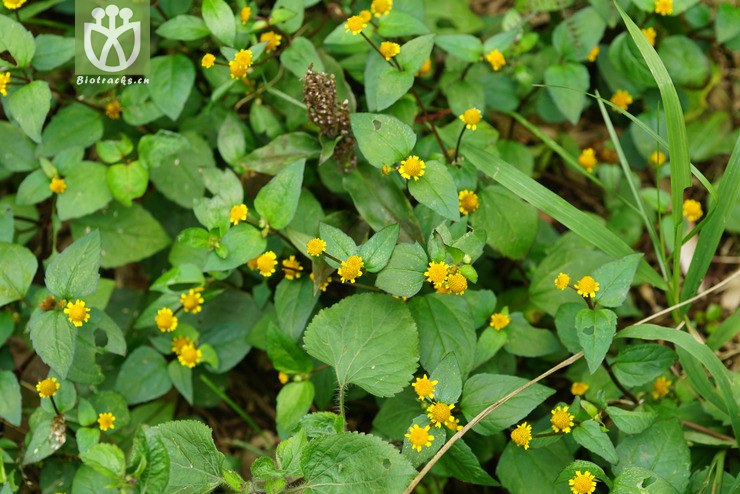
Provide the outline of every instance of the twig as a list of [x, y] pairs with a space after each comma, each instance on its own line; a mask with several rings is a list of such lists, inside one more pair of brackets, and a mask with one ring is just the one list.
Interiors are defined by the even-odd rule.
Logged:
[[611, 379], [621, 392], [626, 396], [633, 402], [635, 406], [638, 406], [640, 403], [639, 399], [622, 384], [617, 377], [614, 372], [611, 366], [605, 358], [603, 364], [609, 375]]
[[682, 420], [682, 424], [687, 427], [707, 435], [718, 439], [735, 443], [735, 438], [722, 434], [690, 421], [686, 420]]
[[213, 392], [217, 395], [252, 428], [257, 432], [261, 434], [264, 432], [260, 426], [250, 417], [248, 413], [237, 404], [224, 392], [217, 386], [205, 375], [201, 375], [200, 378], [203, 383]]

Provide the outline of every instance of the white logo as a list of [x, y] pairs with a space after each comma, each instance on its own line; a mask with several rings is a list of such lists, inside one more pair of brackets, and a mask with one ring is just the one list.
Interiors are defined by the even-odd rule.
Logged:
[[[105, 9], [97, 8], [92, 10], [91, 14], [96, 23], [84, 23], [84, 47], [87, 58], [96, 68], [106, 72], [117, 72], [127, 69], [135, 63], [141, 49], [141, 22], [129, 22], [133, 15], [132, 9], [127, 8], [119, 9], [117, 5], [110, 4]], [[134, 34], [134, 42], [132, 52], [127, 58], [119, 38], [130, 29]], [[92, 45], [93, 32], [101, 33], [106, 39], [99, 56], [95, 52]], [[112, 66], [107, 64], [111, 50], [114, 50], [118, 64]], [[120, 26], [117, 26], [117, 16], [124, 21]], [[107, 14], [108, 26], [103, 25], [103, 19]]]

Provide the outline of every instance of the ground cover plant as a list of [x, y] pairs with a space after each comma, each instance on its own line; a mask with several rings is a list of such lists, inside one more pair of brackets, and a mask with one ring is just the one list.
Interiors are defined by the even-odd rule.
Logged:
[[740, 41], [740, 9], [733, 2], [685, 0], [400, 0], [156, 1], [151, 4], [151, 59], [144, 83], [77, 80], [73, 0], [2, 0], [0, 33], [0, 493], [443, 493], [740, 493], [739, 295], [740, 159], [736, 74]]

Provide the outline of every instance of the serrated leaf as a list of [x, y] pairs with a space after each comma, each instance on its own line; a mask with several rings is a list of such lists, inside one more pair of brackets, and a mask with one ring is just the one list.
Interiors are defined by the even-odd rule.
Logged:
[[22, 400], [20, 387], [14, 373], [11, 371], [4, 370], [0, 372], [0, 394], [3, 398], [0, 402], [0, 417], [17, 426], [21, 426], [21, 410]]
[[101, 236], [99, 231], [95, 230], [76, 241], [55, 257], [46, 271], [45, 283], [48, 289], [59, 298], [68, 299], [82, 297], [94, 292], [98, 286], [101, 255]]
[[633, 344], [622, 349], [612, 364], [612, 369], [621, 383], [628, 387], [639, 386], [652, 381], [665, 373], [670, 366], [676, 361], [677, 357], [673, 351], [666, 346], [655, 344]]
[[34, 81], [25, 85], [10, 95], [8, 98], [6, 107], [10, 116], [14, 119], [27, 135], [35, 142], [40, 143], [42, 139], [41, 130], [50, 108], [51, 96], [51, 92], [47, 82], [43, 81]]
[[305, 164], [305, 159], [299, 159], [283, 169], [265, 186], [259, 192], [254, 202], [255, 208], [260, 215], [272, 228], [279, 229], [283, 228], [289, 224], [295, 215], [302, 187]]
[[287, 383], [279, 392], [276, 399], [276, 425], [279, 435], [284, 437], [290, 434], [294, 427], [299, 423], [301, 418], [308, 412], [313, 402], [315, 392], [313, 383], [309, 381]]
[[[150, 60], [150, 76], [151, 83], [147, 86], [153, 102], [164, 114], [172, 120], [177, 120], [182, 111], [194, 85], [195, 77], [195, 69], [191, 60], [182, 54], [155, 57]], [[204, 4], [204, 10], [207, 4], [218, 2], [225, 5], [224, 0], [207, 0]], [[231, 21], [233, 25], [234, 20], [232, 15]]]
[[227, 249], [227, 255], [223, 258], [215, 251], [209, 252], [204, 268], [207, 271], [228, 271], [246, 263], [251, 259], [258, 256], [265, 250], [266, 242], [259, 231], [254, 227], [248, 224], [244, 223], [231, 227], [223, 237], [219, 243]]
[[221, 42], [229, 46], [233, 46], [235, 38], [236, 32], [235, 16], [228, 4], [223, 0], [204, 0], [202, 7], [202, 14], [206, 25], [213, 35]]
[[356, 138], [361, 152], [371, 165], [379, 168], [384, 164], [391, 166], [408, 157], [416, 142], [416, 135], [410, 127], [393, 116], [369, 113], [352, 113], [351, 118], [351, 124], [353, 133]]
[[579, 343], [583, 349], [585, 358], [588, 364], [589, 370], [592, 374], [598, 369], [607, 353], [616, 332], [617, 318], [616, 314], [610, 310], [606, 309], [600, 309], [594, 310], [588, 309], [584, 309], [576, 314], [576, 326]]
[[25, 247], [15, 244], [4, 242], [0, 242], [0, 307], [14, 301], [23, 299], [35, 275], [38, 266], [38, 262], [35, 255]]
[[412, 244], [401, 244], [397, 245], [386, 267], [378, 274], [375, 285], [386, 292], [399, 296], [411, 297], [417, 294], [422, 287], [424, 279], [424, 273], [428, 266], [428, 258], [422, 247], [418, 243]]
[[454, 221], [458, 221], [460, 217], [459, 208], [459, 203], [454, 180], [445, 165], [435, 160], [426, 162], [426, 169], [424, 175], [417, 180], [408, 180], [409, 191], [416, 200], [438, 213], [447, 219]]
[[121, 479], [125, 473], [126, 465], [126, 460], [123, 452], [117, 445], [105, 443], [100, 443], [89, 447], [85, 452], [80, 454], [80, 458], [82, 462], [99, 473], [108, 477], [116, 479]]
[[601, 426], [596, 422], [592, 420], [586, 420], [572, 430], [573, 439], [579, 444], [587, 449], [600, 456], [612, 464], [616, 464], [618, 460], [617, 454], [613, 444], [606, 433], [601, 430]]
[[601, 305], [607, 307], [618, 307], [623, 303], [627, 295], [643, 254], [632, 254], [621, 259], [605, 264], [594, 271], [593, 276], [600, 284], [600, 289], [595, 300]]
[[363, 259], [366, 268], [368, 272], [375, 273], [379, 271], [387, 265], [392, 253], [398, 239], [400, 229], [398, 224], [394, 224], [386, 227], [379, 231], [374, 235], [364, 244], [359, 249], [359, 254]]

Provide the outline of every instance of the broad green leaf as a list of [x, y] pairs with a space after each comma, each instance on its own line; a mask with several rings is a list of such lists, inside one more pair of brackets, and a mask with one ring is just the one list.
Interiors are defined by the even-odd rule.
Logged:
[[133, 152], [134, 148], [134, 144], [126, 134], [121, 134], [120, 139], [113, 139], [98, 141], [95, 146], [96, 151], [101, 160], [106, 163], [111, 164], [118, 163], [124, 160], [127, 156]]
[[4, 370], [0, 372], [0, 395], [3, 396], [3, 400], [0, 400], [0, 417], [16, 426], [21, 426], [21, 410], [22, 400], [20, 387], [14, 373], [11, 371]]
[[459, 204], [455, 183], [452, 176], [448, 171], [445, 165], [436, 160], [426, 161], [426, 169], [424, 175], [417, 180], [409, 180], [408, 185], [409, 191], [416, 200], [438, 213], [447, 219], [455, 221], [460, 219]]
[[585, 358], [588, 364], [589, 370], [592, 374], [599, 368], [610, 346], [616, 331], [617, 317], [615, 313], [607, 309], [583, 309], [577, 313], [575, 321], [579, 343], [583, 349]]
[[45, 283], [48, 289], [55, 295], [61, 299], [69, 299], [83, 297], [94, 292], [98, 286], [101, 252], [101, 237], [99, 231], [94, 231], [77, 240], [54, 258], [46, 271]]
[[521, 313], [513, 313], [510, 317], [511, 321], [509, 325], [503, 329], [507, 336], [505, 347], [506, 351], [514, 355], [528, 357], [538, 357], [551, 354], [560, 351], [562, 348], [552, 331], [536, 328], [530, 325]]
[[204, 268], [207, 271], [228, 271], [246, 263], [250, 260], [264, 252], [266, 244], [265, 240], [257, 229], [249, 224], [242, 223], [230, 228], [220, 241], [221, 246], [226, 249], [227, 255], [223, 258], [218, 255], [217, 251], [213, 251], [208, 254]]
[[375, 273], [381, 270], [387, 265], [398, 239], [399, 233], [399, 228], [398, 224], [392, 224], [379, 231], [374, 235], [364, 244], [359, 249], [359, 254], [363, 259], [365, 267], [368, 272]]
[[282, 441], [277, 445], [276, 452], [276, 461], [281, 469], [285, 472], [285, 475], [298, 477], [302, 475], [300, 464], [300, 457], [301, 451], [305, 448], [308, 443], [305, 431], [302, 428], [299, 432], [290, 438]]
[[[148, 87], [153, 103], [171, 120], [177, 120], [181, 113], [194, 85], [195, 77], [195, 69], [191, 60], [183, 54], [158, 56], [150, 60], [150, 83]], [[204, 5], [204, 15], [207, 4], [219, 2], [225, 6], [224, 0], [207, 0]], [[232, 26], [235, 19], [231, 15]]]
[[414, 425], [424, 428], [430, 425], [430, 420], [423, 412], [420, 416], [418, 406], [415, 415], [411, 421], [407, 421], [404, 425], [405, 426], [403, 439], [402, 454], [416, 467], [424, 463], [434, 456], [444, 444], [447, 438], [446, 428], [439, 429], [432, 427], [429, 433], [432, 436], [430, 441], [432, 445], [422, 447], [421, 451], [418, 451], [413, 448], [409, 440], [405, 435]]
[[[163, 492], [169, 480], [170, 462], [169, 456], [163, 442], [156, 437], [147, 437], [144, 428], [139, 428], [134, 435], [130, 462], [132, 466], [142, 464], [144, 468], [138, 480], [137, 485], [141, 492], [151, 493], [158, 492]], [[148, 405], [143, 405], [136, 410], [144, 410]], [[153, 405], [161, 406], [156, 401]]]
[[272, 228], [281, 229], [288, 225], [292, 220], [295, 214], [300, 196], [305, 166], [305, 159], [299, 159], [277, 173], [270, 182], [259, 191], [254, 202], [255, 208], [260, 215]]
[[276, 400], [276, 425], [279, 435], [283, 437], [288, 436], [301, 419], [309, 410], [313, 401], [315, 391], [312, 381], [303, 381], [301, 382], [292, 382], [285, 385], [278, 394]]
[[393, 295], [409, 297], [413, 297], [421, 290], [424, 280], [424, 273], [428, 267], [428, 258], [422, 247], [417, 243], [412, 244], [404, 243], [396, 246], [386, 267], [377, 275], [375, 286]]
[[45, 418], [36, 422], [32, 429], [30, 441], [23, 457], [23, 465], [27, 465], [38, 462], [51, 455], [63, 445], [53, 438], [52, 431], [52, 418]]
[[33, 36], [29, 31], [25, 29], [21, 23], [17, 22], [7, 15], [2, 15], [0, 18], [0, 52], [9, 52], [16, 67], [26, 67], [31, 61], [34, 55], [36, 48]]
[[405, 43], [401, 47], [401, 52], [396, 58], [405, 73], [409, 73], [415, 76], [430, 56], [434, 45], [435, 34], [427, 34], [413, 39]]
[[548, 85], [547, 90], [559, 111], [573, 124], [577, 123], [586, 103], [586, 93], [590, 86], [590, 79], [588, 71], [584, 65], [576, 63], [565, 63], [556, 65], [551, 65], [545, 70], [544, 77], [545, 84]]
[[114, 198], [119, 202], [125, 206], [131, 206], [132, 200], [143, 196], [147, 189], [149, 178], [148, 170], [137, 160], [127, 164], [119, 164], [110, 166], [107, 171], [106, 177], [108, 186]]
[[629, 434], [637, 434], [649, 428], [655, 421], [659, 414], [652, 410], [626, 410], [618, 407], [608, 406], [606, 412], [620, 431]]
[[139, 140], [138, 147], [139, 158], [142, 164], [150, 170], [161, 166], [167, 158], [177, 155], [178, 153], [190, 151], [190, 141], [182, 134], [166, 130], [159, 130], [157, 133], [145, 135]]
[[115, 479], [122, 479], [126, 469], [126, 460], [123, 452], [117, 445], [105, 443], [101, 443], [92, 446], [79, 456], [83, 463], [104, 476]]
[[593, 7], [588, 7], [580, 10], [560, 23], [552, 33], [552, 46], [569, 61], [577, 61], [584, 60], [592, 48], [597, 46], [603, 35], [607, 24]]
[[625, 469], [617, 475], [613, 482], [613, 487], [610, 491], [611, 494], [679, 494], [680, 491], [676, 490], [667, 480], [657, 475], [651, 470], [637, 466], [632, 466]]
[[37, 160], [34, 155], [34, 145], [22, 131], [8, 122], [0, 121], [0, 165], [10, 171], [17, 172], [33, 170], [37, 165]]
[[174, 386], [186, 400], [189, 404], [193, 405], [193, 370], [180, 364], [178, 360], [176, 359], [169, 362], [167, 369], [168, 374]]
[[38, 266], [38, 262], [35, 255], [25, 247], [15, 244], [0, 242], [0, 306], [22, 299], [30, 286]]
[[[337, 228], [324, 223], [320, 223], [319, 228], [319, 237], [327, 243], [326, 252], [330, 255], [340, 260], [346, 260], [348, 257], [359, 254], [359, 250], [352, 238]], [[326, 261], [333, 267], [338, 267], [337, 263], [329, 259]]]
[[237, 170], [246, 169], [270, 175], [274, 175], [287, 166], [296, 162], [296, 160], [317, 158], [320, 154], [321, 148], [316, 137], [302, 132], [295, 132], [278, 136], [269, 143], [253, 151], [237, 161], [233, 165]]
[[76, 432], [75, 437], [80, 455], [84, 454], [88, 450], [93, 446], [99, 444], [101, 433], [100, 429], [87, 427], [80, 427]]
[[429, 33], [429, 28], [418, 18], [397, 8], [392, 10], [389, 14], [381, 17], [378, 22], [378, 32], [381, 36], [388, 37], [403, 37], [417, 35], [421, 35]]
[[674, 84], [697, 89], [704, 87], [710, 75], [710, 63], [703, 50], [696, 43], [686, 36], [675, 35], [666, 37], [661, 39], [658, 52]]
[[122, 394], [131, 405], [152, 400], [161, 396], [171, 389], [172, 383], [167, 370], [167, 364], [163, 356], [149, 346], [140, 346], [131, 353], [121, 365], [116, 382], [115, 389]]
[[83, 464], [75, 473], [72, 486], [74, 494], [118, 494], [120, 489], [113, 487], [107, 487], [110, 483], [110, 479], [91, 468]]
[[305, 278], [301, 279], [291, 280], [284, 279], [278, 285], [275, 291], [274, 301], [279, 329], [293, 341], [299, 340], [319, 298], [319, 293], [314, 293], [312, 280]]
[[[438, 468], [444, 473], [464, 482], [478, 485], [491, 486], [499, 486], [500, 484], [489, 475], [482, 467], [478, 458], [469, 446], [461, 439], [456, 441], [440, 460], [435, 469]], [[443, 429], [436, 429], [440, 435]]]
[[468, 34], [449, 34], [445, 35], [438, 35], [435, 39], [435, 44], [441, 49], [454, 56], [471, 63], [479, 61], [483, 55], [483, 46], [479, 38]]
[[[156, 34], [165, 38], [186, 41], [191, 41], [201, 39], [209, 35], [210, 31], [203, 20], [197, 17], [189, 15], [179, 15], [166, 21], [157, 29]], [[203, 15], [206, 16], [205, 3], [209, 2], [204, 2], [204, 6]]]
[[50, 367], [62, 378], [66, 377], [72, 364], [75, 353], [76, 335], [77, 330], [67, 319], [63, 312], [57, 310], [45, 312], [36, 309], [29, 322], [30, 335], [34, 349], [44, 363]]
[[731, 40], [740, 34], [740, 8], [728, 2], [727, 3], [723, 3], [718, 6], [715, 24], [715, 30], [717, 42], [724, 43]]
[[45, 128], [42, 134], [42, 142], [40, 153], [44, 156], [49, 157], [54, 156], [65, 150], [72, 148], [87, 148], [102, 138], [104, 128], [102, 118], [100, 113], [81, 104], [74, 103], [61, 109], [51, 120]]
[[592, 276], [600, 285], [600, 289], [597, 293], [596, 300], [600, 305], [607, 307], [618, 307], [622, 305], [628, 293], [640, 261], [643, 254], [633, 254], [604, 265], [595, 270]]
[[[280, 23], [282, 29], [291, 34], [295, 32], [303, 25], [304, 17], [304, 5], [306, 5], [303, 0], [277, 0], [274, 5], [272, 15], [271, 17], [274, 24]], [[280, 10], [286, 11], [286, 18], [280, 21], [277, 17], [277, 11]]]
[[379, 168], [385, 165], [392, 166], [407, 158], [413, 149], [416, 142], [416, 135], [411, 128], [393, 116], [369, 113], [352, 113], [351, 118], [352, 130], [361, 152], [370, 164]]
[[285, 67], [289, 71], [296, 77], [301, 78], [305, 76], [310, 65], [314, 72], [325, 72], [324, 65], [313, 43], [309, 40], [303, 37], [292, 38], [290, 45], [280, 54], [280, 60]]
[[587, 420], [576, 426], [572, 431], [573, 438], [577, 443], [613, 464], [617, 464], [618, 460], [616, 451], [609, 437], [605, 432], [601, 430], [601, 426], [593, 420]]
[[6, 107], [9, 115], [34, 142], [41, 143], [42, 139], [41, 130], [50, 108], [51, 94], [48, 83], [44, 81], [34, 81], [23, 86], [8, 97]]
[[334, 367], [339, 385], [355, 384], [377, 396], [391, 396], [401, 391], [411, 380], [417, 365], [419, 351], [416, 325], [404, 303], [383, 295], [373, 294], [363, 294], [348, 297], [317, 314], [308, 326], [304, 336], [305, 347], [310, 355]]
[[247, 145], [245, 135], [246, 130], [243, 124], [235, 114], [230, 112], [226, 116], [220, 128], [219, 127], [217, 146], [220, 154], [227, 163], [232, 164], [246, 153]]
[[270, 325], [267, 334], [267, 353], [275, 369], [290, 374], [302, 374], [309, 373], [314, 367], [312, 359], [290, 338], [277, 329], [274, 325]]
[[66, 37], [53, 34], [41, 34], [36, 37], [35, 41], [36, 49], [31, 63], [34, 68], [41, 71], [48, 71], [57, 68], [73, 58], [75, 53], [75, 41], [74, 37]]
[[532, 448], [525, 450], [509, 440], [496, 467], [496, 473], [502, 484], [509, 492], [523, 493], [528, 492], [536, 492], [540, 494], [562, 494], [563, 490], [554, 483], [559, 474], [573, 459], [572, 454], [564, 443], [560, 441], [543, 448]]
[[87, 162], [82, 162], [65, 169], [66, 173], [65, 180], [67, 184], [67, 188], [65, 192], [59, 195], [56, 202], [59, 219], [65, 220], [83, 217], [103, 208], [111, 201], [112, 196], [107, 184], [107, 168], [99, 163]]
[[603, 481], [607, 487], [612, 488], [611, 480], [601, 467], [589, 461], [581, 460], [576, 460], [560, 472], [556, 481], [558, 483], [563, 487], [569, 484], [569, 480], [576, 476], [576, 472], [580, 472], [587, 471], [594, 475], [598, 481]]
[[437, 401], [448, 403], [456, 403], [462, 392], [462, 379], [460, 367], [457, 356], [453, 353], [448, 353], [443, 357], [435, 368], [431, 371], [429, 379], [433, 381], [436, 380], [440, 382], [436, 385], [434, 394]]
[[155, 167], [150, 168], [149, 172], [152, 181], [159, 191], [169, 199], [183, 207], [188, 208], [193, 207], [195, 201], [204, 195], [205, 189], [203, 176], [204, 170], [216, 167], [211, 148], [207, 141], [200, 136], [192, 132], [187, 132], [182, 136], [188, 146], [174, 154], [162, 157]]
[[476, 354], [473, 368], [476, 368], [485, 363], [495, 356], [498, 352], [504, 346], [508, 338], [506, 331], [497, 331], [493, 329], [485, 329], [480, 335], [476, 347]]
[[202, 15], [206, 25], [212, 34], [220, 41], [224, 44], [230, 46], [234, 46], [236, 31], [235, 16], [228, 4], [223, 0], [204, 0], [202, 7]]
[[405, 432], [407, 433], [411, 423], [422, 411], [418, 397], [411, 387], [405, 388], [405, 390], [391, 398], [380, 401], [380, 409], [373, 419], [373, 432], [378, 435], [392, 439], [399, 440], [403, 440]]
[[639, 386], [652, 381], [665, 373], [676, 360], [676, 354], [666, 346], [655, 344], [633, 344], [620, 350], [612, 365], [613, 371], [621, 383], [628, 387]]

